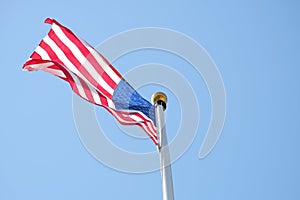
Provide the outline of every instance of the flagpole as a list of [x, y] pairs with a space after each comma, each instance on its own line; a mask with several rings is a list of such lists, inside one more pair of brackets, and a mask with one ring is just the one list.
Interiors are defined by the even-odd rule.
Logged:
[[167, 138], [165, 126], [164, 112], [166, 108], [167, 98], [165, 94], [161, 92], [158, 92], [152, 95], [152, 102], [155, 106], [155, 111], [156, 123], [158, 139], [158, 150], [160, 161], [160, 165], [162, 184], [162, 188], [163, 200], [174, 200], [173, 182], [172, 177], [172, 172], [170, 158]]

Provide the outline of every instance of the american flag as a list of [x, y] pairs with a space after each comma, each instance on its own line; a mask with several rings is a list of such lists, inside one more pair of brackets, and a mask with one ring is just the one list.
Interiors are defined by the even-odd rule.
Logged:
[[136, 125], [142, 128], [157, 145], [157, 139], [155, 123], [155, 111], [154, 106], [142, 97], [125, 81], [117, 70], [96, 50], [86, 42], [78, 37], [69, 29], [65, 27], [53, 19], [47, 18], [44, 22], [52, 25], [50, 31], [42, 40], [30, 57], [23, 66], [23, 70], [31, 71], [40, 70], [50, 73], [68, 82], [75, 93], [84, 99], [92, 103], [103, 107], [109, 112], [123, 125]]

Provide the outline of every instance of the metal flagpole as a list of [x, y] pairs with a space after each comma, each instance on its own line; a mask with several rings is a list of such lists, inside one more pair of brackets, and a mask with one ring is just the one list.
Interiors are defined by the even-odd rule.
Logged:
[[172, 173], [170, 159], [168, 144], [166, 132], [165, 127], [164, 111], [166, 108], [167, 98], [165, 94], [161, 92], [158, 92], [152, 95], [152, 102], [155, 106], [156, 125], [157, 129], [158, 137], [158, 149], [160, 160], [160, 165], [162, 182], [162, 186], [163, 200], [174, 200], [173, 182], [172, 177]]

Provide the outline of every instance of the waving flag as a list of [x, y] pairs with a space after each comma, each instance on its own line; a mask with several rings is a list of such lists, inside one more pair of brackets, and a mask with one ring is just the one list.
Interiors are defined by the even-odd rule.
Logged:
[[41, 70], [52, 74], [68, 82], [75, 93], [84, 99], [92, 103], [103, 107], [109, 112], [123, 125], [136, 125], [141, 127], [157, 145], [157, 139], [155, 123], [155, 111], [153, 105], [143, 98], [126, 82], [115, 68], [98, 52], [94, 48], [74, 34], [68, 29], [53, 19], [47, 18], [44, 23], [52, 24], [52, 27], [47, 35], [43, 39], [30, 57], [23, 66], [23, 69], [28, 71]]

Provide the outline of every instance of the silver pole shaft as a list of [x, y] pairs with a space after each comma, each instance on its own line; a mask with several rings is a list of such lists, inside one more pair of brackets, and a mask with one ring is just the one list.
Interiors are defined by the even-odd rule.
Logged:
[[170, 159], [168, 144], [166, 132], [165, 128], [164, 109], [162, 105], [158, 104], [157, 103], [155, 107], [156, 115], [156, 123], [158, 135], [159, 144], [158, 151], [159, 149], [160, 165], [162, 182], [162, 186], [163, 200], [174, 200], [173, 182], [172, 177], [172, 173]]

